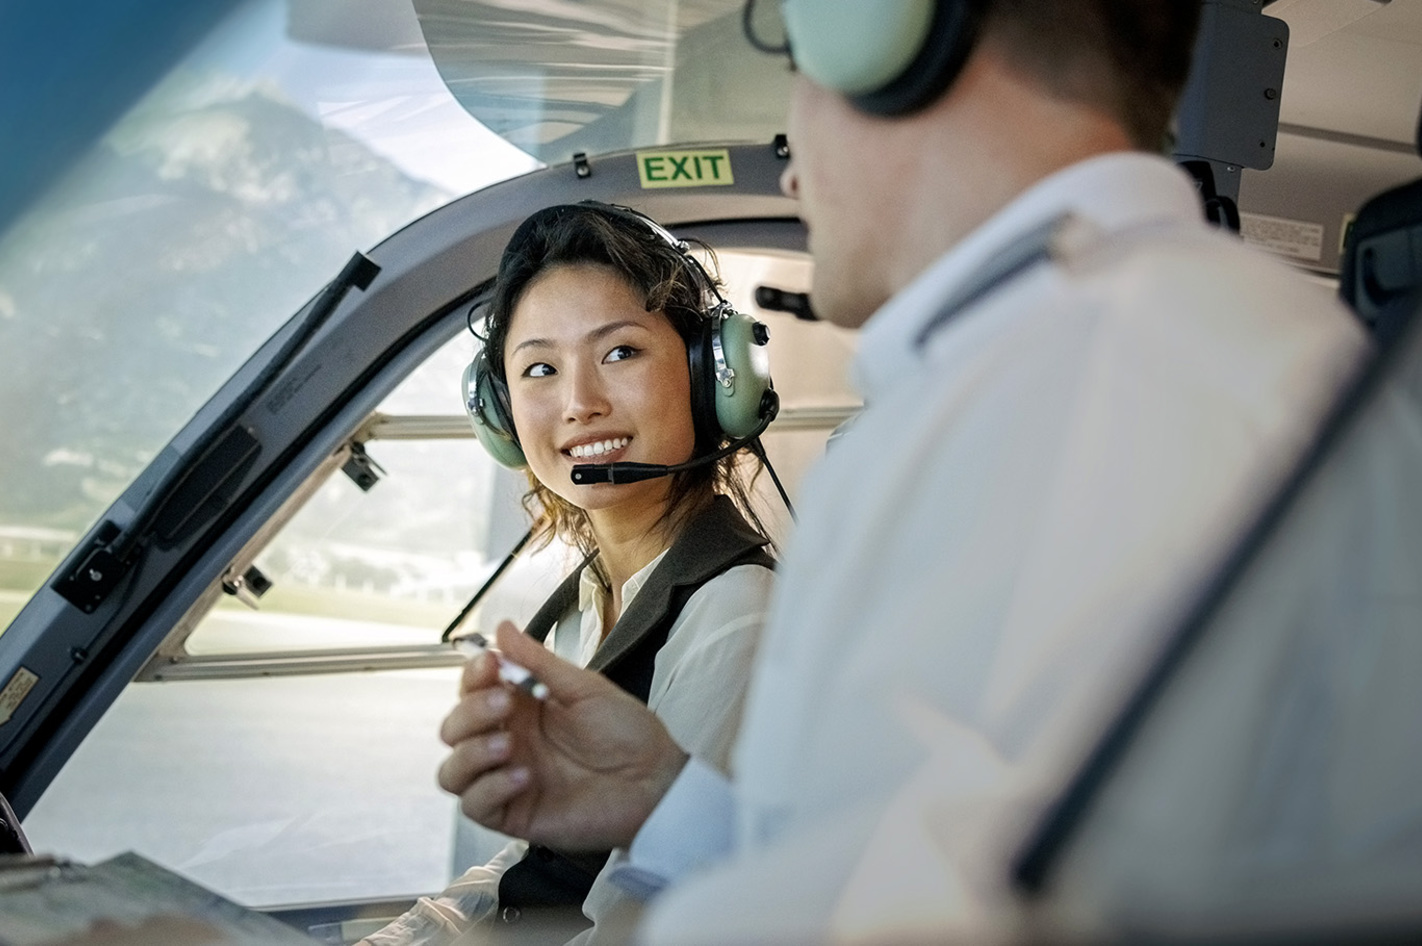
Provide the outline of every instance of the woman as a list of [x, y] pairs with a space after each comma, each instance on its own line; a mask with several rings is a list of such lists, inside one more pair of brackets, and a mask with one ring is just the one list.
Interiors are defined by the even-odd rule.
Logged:
[[[649, 220], [622, 208], [588, 202], [544, 209], [521, 224], [504, 252], [485, 322], [485, 349], [465, 377], [477, 433], [501, 463], [526, 467], [531, 487], [524, 500], [544, 541], [557, 535], [587, 556], [524, 629], [566, 658], [599, 670], [650, 705], [685, 750], [725, 770], [772, 581], [769, 541], [749, 505], [745, 473], [733, 454], [672, 474], [630, 483], [574, 484], [571, 470], [579, 464], [629, 462], [674, 465], [715, 454], [744, 421], [718, 406], [708, 332], [720, 325], [719, 287], [668, 234]], [[422, 898], [411, 911], [365, 941], [370, 946], [442, 942], [478, 921], [518, 922], [529, 907], [565, 909], [582, 926], [626, 905], [611, 884], [596, 879], [609, 853], [572, 855], [514, 842], [487, 865], [473, 868], [436, 898]], [[743, 366], [743, 382], [759, 413], [763, 389]]]

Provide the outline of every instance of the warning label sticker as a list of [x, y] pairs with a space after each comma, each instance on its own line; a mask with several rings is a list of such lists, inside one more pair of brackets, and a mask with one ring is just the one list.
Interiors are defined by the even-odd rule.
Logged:
[[1314, 261], [1321, 261], [1324, 229], [1322, 224], [1257, 214], [1241, 213], [1241, 235], [1246, 242], [1274, 252], [1299, 259]]
[[38, 680], [38, 676], [21, 666], [0, 692], [0, 725], [8, 722]]

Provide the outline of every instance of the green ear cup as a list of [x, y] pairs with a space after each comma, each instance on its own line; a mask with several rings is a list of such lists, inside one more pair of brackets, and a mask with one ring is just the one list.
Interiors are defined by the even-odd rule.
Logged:
[[904, 72], [916, 58], [929, 32], [936, 0], [784, 0], [783, 14], [796, 68], [818, 84], [851, 96], [882, 88]]
[[464, 371], [462, 382], [463, 401], [478, 440], [498, 463], [512, 469], [526, 468], [526, 458], [518, 442], [508, 410], [506, 397], [501, 397], [497, 388], [498, 382], [489, 369], [482, 350]]
[[975, 46], [986, 0], [784, 0], [783, 12], [790, 50], [798, 70], [816, 83], [845, 95], [860, 111], [879, 116], [903, 116], [924, 108], [941, 97], [958, 76]]
[[762, 417], [762, 398], [771, 387], [768, 353], [765, 348], [768, 332], [765, 326], [749, 316], [726, 307], [711, 312], [710, 317], [722, 320], [712, 335], [712, 364], [715, 413], [722, 431], [732, 439], [748, 436], [758, 427]]

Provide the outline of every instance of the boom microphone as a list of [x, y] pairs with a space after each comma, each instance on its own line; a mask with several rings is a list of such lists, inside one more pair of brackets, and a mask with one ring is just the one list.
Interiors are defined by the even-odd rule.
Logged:
[[710, 454], [673, 465], [666, 465], [636, 462], [618, 462], [607, 464], [578, 464], [570, 471], [573, 484], [588, 485], [604, 483], [621, 484], [637, 482], [670, 475], [716, 462], [752, 444], [768, 427], [778, 412], [779, 396], [772, 390], [765, 392], [759, 424], [748, 436], [733, 441]]
[[817, 321], [820, 317], [813, 311], [808, 293], [794, 292], [766, 285], [758, 285], [753, 293], [756, 305], [763, 309], [790, 313], [797, 319], [808, 321]]

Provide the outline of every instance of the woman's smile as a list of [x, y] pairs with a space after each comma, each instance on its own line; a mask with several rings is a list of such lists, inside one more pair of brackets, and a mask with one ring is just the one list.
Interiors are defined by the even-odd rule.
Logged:
[[629, 446], [632, 438], [627, 436], [621, 436], [584, 443], [576, 444], [562, 451], [567, 455], [576, 460], [590, 460], [596, 458], [609, 463], [613, 454], [619, 454]]

